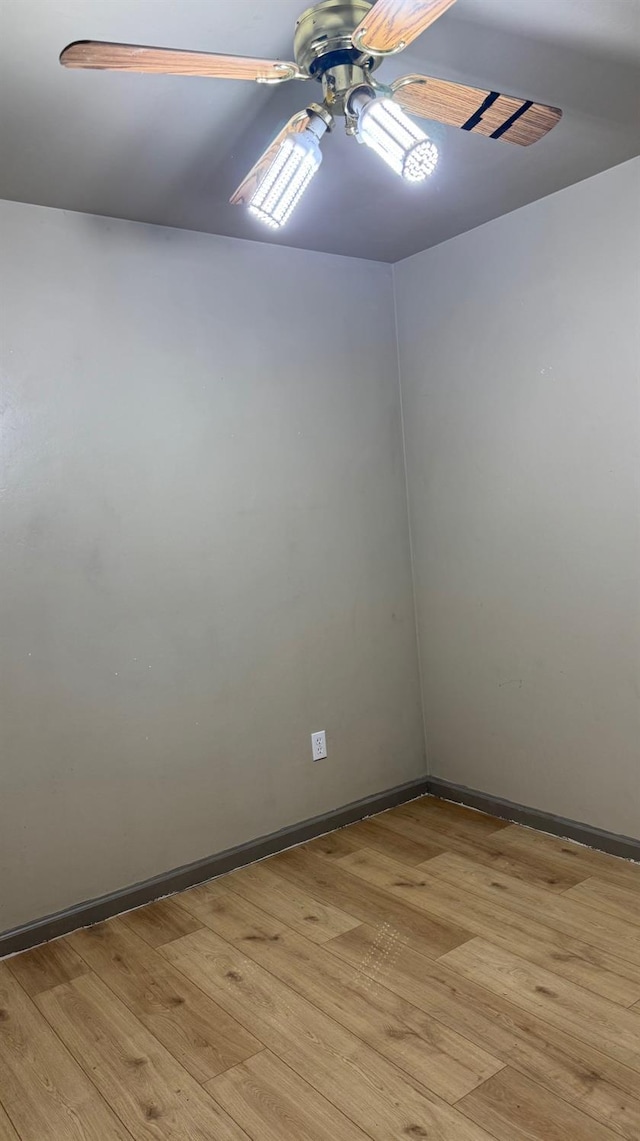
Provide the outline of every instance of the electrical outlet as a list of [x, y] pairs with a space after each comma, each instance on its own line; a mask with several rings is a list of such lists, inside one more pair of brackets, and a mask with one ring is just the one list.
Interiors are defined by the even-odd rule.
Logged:
[[311, 734], [312, 750], [312, 760], [317, 761], [327, 757], [326, 736], [326, 732], [323, 730]]

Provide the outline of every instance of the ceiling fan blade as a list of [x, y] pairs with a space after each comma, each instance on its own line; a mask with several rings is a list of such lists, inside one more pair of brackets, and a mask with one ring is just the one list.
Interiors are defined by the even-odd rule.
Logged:
[[492, 138], [523, 146], [531, 145], [550, 131], [563, 116], [560, 109], [492, 91], [470, 87], [427, 76], [409, 75], [396, 80], [391, 84], [392, 98], [407, 112]]
[[268, 60], [211, 53], [92, 41], [87, 40], [70, 43], [60, 55], [60, 63], [67, 68], [83, 68], [249, 80], [266, 83], [276, 83], [295, 78], [307, 79], [293, 62]]
[[406, 47], [451, 7], [455, 0], [378, 0], [354, 31], [352, 41], [357, 48], [379, 55], [392, 54], [402, 50]]
[[297, 134], [303, 132], [312, 120], [308, 111], [304, 110], [296, 113], [275, 137], [261, 156], [237, 188], [229, 200], [232, 205], [245, 205], [250, 201], [263, 178], [284, 139], [289, 135]]

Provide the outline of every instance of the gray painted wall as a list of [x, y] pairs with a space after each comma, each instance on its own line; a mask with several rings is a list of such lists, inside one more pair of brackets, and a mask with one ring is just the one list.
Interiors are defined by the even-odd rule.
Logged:
[[[209, 854], [424, 774], [424, 757], [409, 558], [391, 273], [388, 266], [0, 202], [0, 931]], [[326, 727], [330, 757], [315, 766], [310, 760], [310, 732]]]
[[640, 837], [640, 160], [634, 160], [396, 265], [395, 280], [417, 606], [430, 772], [443, 778], [617, 832]]
[[[420, 776], [425, 770], [413, 611], [390, 267], [0, 201], [0, 931]], [[428, 754], [432, 774], [614, 831], [640, 836], [640, 407], [639, 162], [635, 160], [395, 266], [394, 277]], [[309, 733], [328, 730], [329, 759], [310, 762]]]

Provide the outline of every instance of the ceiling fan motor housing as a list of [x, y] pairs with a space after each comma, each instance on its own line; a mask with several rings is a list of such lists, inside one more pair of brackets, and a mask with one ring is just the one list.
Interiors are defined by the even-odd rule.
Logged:
[[297, 21], [294, 36], [294, 53], [296, 62], [300, 70], [312, 77], [320, 79], [328, 70], [358, 64], [370, 71], [379, 65], [381, 59], [370, 57], [364, 60], [362, 51], [352, 44], [352, 34], [373, 6], [369, 0], [322, 0], [322, 2], [304, 11]]

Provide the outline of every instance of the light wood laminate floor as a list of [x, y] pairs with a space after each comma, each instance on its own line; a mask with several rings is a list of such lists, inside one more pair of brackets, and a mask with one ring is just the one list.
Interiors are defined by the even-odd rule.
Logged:
[[640, 1141], [640, 866], [437, 800], [426, 797], [191, 890], [0, 963], [0, 1141], [494, 1141]]

